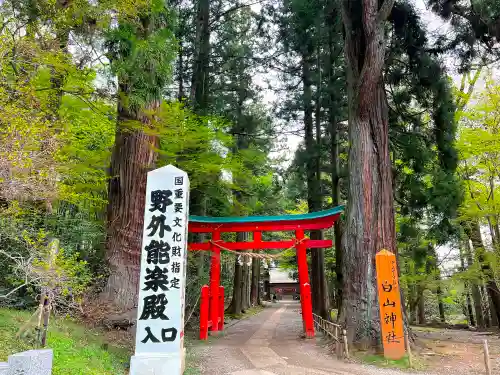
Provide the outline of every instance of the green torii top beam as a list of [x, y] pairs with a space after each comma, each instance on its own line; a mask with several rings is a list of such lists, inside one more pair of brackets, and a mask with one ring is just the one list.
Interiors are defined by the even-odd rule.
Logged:
[[289, 231], [298, 229], [309, 230], [316, 230], [330, 228], [344, 210], [344, 206], [339, 206], [326, 210], [304, 214], [272, 216], [258, 216], [236, 217], [216, 217], [194, 216], [189, 216], [189, 231], [195, 233], [210, 233], [217, 229], [220, 232], [236, 232], [273, 231]]

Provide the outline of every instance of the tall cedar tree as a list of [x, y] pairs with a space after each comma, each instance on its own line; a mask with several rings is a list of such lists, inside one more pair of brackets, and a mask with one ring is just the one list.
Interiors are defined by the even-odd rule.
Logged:
[[[253, 177], [259, 177], [262, 173], [264, 159], [260, 160], [262, 155], [267, 155], [270, 147], [268, 120], [259, 109], [261, 105], [257, 87], [252, 83], [252, 77], [255, 73], [253, 59], [256, 53], [257, 45], [255, 36], [257, 24], [254, 15], [248, 7], [244, 7], [237, 11], [233, 12], [232, 17], [218, 27], [212, 48], [215, 73], [212, 80], [211, 90], [213, 94], [212, 107], [213, 111], [231, 121], [232, 125], [231, 133], [234, 139], [233, 154], [238, 155], [242, 158], [243, 170], [233, 172], [234, 193], [234, 213], [238, 216], [251, 214], [252, 208], [249, 194], [252, 189], [252, 180], [249, 176], [249, 171]], [[233, 298], [227, 310], [234, 314], [239, 314], [251, 305], [256, 304], [259, 296], [260, 259], [252, 258], [251, 270], [246, 258], [235, 257], [233, 292]], [[238, 240], [248, 240], [249, 233], [237, 233]]]
[[[379, 342], [378, 305], [374, 263], [375, 253], [384, 248], [395, 252], [394, 196], [398, 199], [398, 207], [404, 215], [414, 212], [422, 218], [426, 213], [431, 217], [430, 235], [440, 243], [454, 230], [451, 221], [460, 202], [460, 191], [455, 174], [457, 159], [453, 144], [455, 137], [454, 106], [448, 83], [441, 67], [428, 52], [425, 35], [414, 9], [406, 3], [385, 2], [379, 7], [377, 2], [348, 0], [343, 3], [349, 104], [349, 188], [343, 265], [344, 295], [340, 318], [343, 323], [352, 328], [350, 340], [357, 343], [372, 344]], [[417, 173], [418, 179], [410, 181], [397, 169], [398, 159]], [[426, 127], [421, 126], [423, 119], [415, 115], [415, 104], [431, 113], [431, 120]], [[391, 48], [386, 55], [385, 31], [387, 20], [392, 22]], [[420, 170], [422, 154], [427, 161], [435, 160], [427, 170]], [[432, 184], [430, 188], [424, 185], [426, 175], [431, 177]], [[386, 83], [392, 86], [390, 98], [386, 93]], [[396, 160], [390, 161], [389, 150]], [[395, 106], [389, 112], [388, 105]], [[394, 194], [393, 182], [397, 188]], [[402, 60], [404, 66], [398, 66]]]
[[[312, 212], [321, 210], [323, 205], [323, 193], [321, 187], [321, 139], [322, 135], [321, 120], [322, 109], [320, 88], [322, 84], [320, 76], [321, 66], [317, 64], [319, 57], [319, 52], [324, 46], [320, 45], [320, 30], [325, 16], [326, 2], [315, 0], [286, 0], [278, 13], [278, 21], [285, 54], [288, 59], [281, 70], [293, 80], [299, 80], [301, 87], [300, 93], [293, 90], [291, 94], [295, 96], [287, 101], [282, 111], [294, 111], [301, 110], [305, 148], [304, 152], [298, 154], [301, 158], [305, 165], [308, 211]], [[313, 249], [311, 253], [311, 283], [313, 311], [325, 318], [328, 316], [328, 294], [326, 284], [324, 256], [324, 249]], [[322, 239], [322, 231], [312, 231], [310, 235], [312, 239]]]
[[110, 268], [110, 274], [102, 295], [103, 298], [111, 301], [124, 312], [132, 310], [136, 304], [139, 280], [139, 271], [147, 172], [154, 167], [158, 139], [151, 130], [154, 126], [154, 115], [160, 104], [163, 92], [170, 78], [175, 46], [171, 29], [172, 15], [162, 0], [153, 0], [134, 15], [119, 14], [118, 27], [109, 31], [105, 45], [112, 68], [118, 79], [118, 88], [117, 127], [114, 147], [111, 160], [107, 223], [107, 258]]
[[345, 48], [349, 109], [349, 182], [344, 243], [343, 267], [344, 282], [342, 307], [339, 320], [349, 327], [349, 341], [376, 345], [379, 341], [379, 310], [377, 294], [375, 267], [375, 254], [382, 249], [396, 252], [393, 193], [391, 163], [389, 152], [389, 124], [387, 102], [383, 77], [385, 50], [385, 29], [388, 17], [394, 4], [394, 0], [386, 0], [379, 6], [379, 1], [369, 0], [344, 0], [341, 8], [345, 30]]

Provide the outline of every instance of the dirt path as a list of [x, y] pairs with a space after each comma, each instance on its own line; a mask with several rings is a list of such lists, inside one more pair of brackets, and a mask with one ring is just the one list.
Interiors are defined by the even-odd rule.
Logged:
[[404, 373], [398, 371], [348, 363], [336, 360], [333, 353], [329, 352], [327, 348], [317, 345], [316, 340], [308, 340], [301, 338], [302, 328], [301, 316], [298, 312], [299, 302], [281, 301], [268, 307], [261, 313], [241, 321], [225, 330], [224, 336], [213, 340], [211, 344], [194, 346], [194, 351], [201, 374], [220, 375], [325, 375], [329, 374], [352, 375], [400, 375]]
[[465, 330], [458, 330], [436, 329], [421, 327], [413, 327], [413, 332], [416, 336], [420, 349], [420, 355], [426, 362], [427, 366], [434, 369], [439, 369], [439, 373], [445, 375], [465, 374], [474, 375], [481, 375], [485, 374], [485, 370], [483, 358], [483, 339], [488, 340], [491, 365], [492, 367], [492, 374], [500, 374], [500, 335], [496, 332], [480, 332]]

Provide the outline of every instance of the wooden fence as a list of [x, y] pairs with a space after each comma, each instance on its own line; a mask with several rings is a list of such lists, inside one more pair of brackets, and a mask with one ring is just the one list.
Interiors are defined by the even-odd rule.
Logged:
[[343, 357], [345, 358], [349, 358], [349, 353], [346, 330], [339, 325], [324, 319], [317, 314], [313, 314], [314, 323], [317, 330], [321, 331], [325, 336], [330, 336], [336, 343], [336, 352], [339, 359]]

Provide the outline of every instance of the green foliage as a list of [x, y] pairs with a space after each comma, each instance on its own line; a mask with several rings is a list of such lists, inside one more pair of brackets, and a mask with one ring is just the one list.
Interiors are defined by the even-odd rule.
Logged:
[[396, 200], [400, 207], [400, 213], [422, 219], [426, 214], [429, 227], [429, 238], [440, 244], [445, 243], [458, 234], [452, 220], [457, 214], [457, 210], [462, 198], [461, 185], [455, 173], [458, 159], [455, 147], [456, 128], [454, 99], [448, 78], [439, 60], [428, 52], [428, 40], [419, 16], [410, 4], [397, 2], [393, 8], [390, 18], [394, 27], [394, 33], [392, 47], [389, 52], [386, 77], [390, 90], [390, 137], [396, 161]]
[[500, 174], [500, 138], [499, 134], [500, 126], [498, 119], [498, 108], [500, 93], [498, 85], [490, 79], [486, 83], [485, 90], [476, 95], [477, 103], [464, 111], [461, 121], [463, 125], [460, 134], [458, 145], [461, 157], [460, 172], [465, 182], [466, 192], [466, 199], [461, 209], [462, 219], [475, 219], [480, 220], [489, 219], [493, 225], [497, 225], [500, 213], [499, 204], [496, 198], [500, 192], [496, 182], [497, 178]]
[[[23, 305], [34, 303], [33, 298], [46, 283], [52, 282], [62, 303], [77, 307], [89, 283], [96, 275], [90, 275], [90, 269], [96, 271], [102, 269], [102, 253], [99, 249], [103, 236], [103, 209], [106, 202], [107, 170], [110, 148], [114, 141], [114, 124], [109, 116], [111, 105], [96, 93], [96, 70], [76, 65], [59, 46], [54, 45], [51, 33], [42, 33], [43, 28], [32, 25], [38, 36], [19, 33], [15, 28], [22, 18], [7, 18], [13, 10], [8, 7], [12, 4], [3, 3], [0, 14], [5, 24], [0, 33], [0, 97], [1, 115], [0, 179], [2, 208], [0, 219], [3, 224], [0, 231], [2, 259], [7, 266], [0, 273], [0, 289], [6, 293], [28, 280], [29, 287], [20, 289], [9, 302]], [[60, 252], [53, 265], [54, 275], [50, 280], [40, 276], [47, 267], [44, 251], [54, 238], [60, 241]], [[11, 258], [18, 255], [27, 261], [22, 267]], [[40, 2], [38, 11], [49, 13], [44, 7], [51, 4]], [[58, 85], [54, 85], [54, 78], [64, 76]], [[36, 21], [42, 24], [48, 20], [40, 16]]]
[[112, 73], [119, 77], [119, 83], [123, 92], [122, 103], [133, 112], [138, 112], [162, 97], [173, 73], [171, 63], [175, 55], [176, 47], [174, 36], [170, 26], [173, 21], [173, 15], [170, 8], [166, 6], [164, 1], [158, 0], [152, 0], [146, 7], [138, 9], [136, 14], [121, 14], [118, 18], [118, 27], [112, 27], [107, 31], [105, 46], [107, 50], [107, 56], [111, 63]]
[[[40, 289], [45, 287], [52, 288], [53, 309], [65, 311], [69, 309], [80, 308], [83, 297], [93, 278], [86, 261], [80, 259], [80, 254], [73, 248], [65, 249], [59, 246], [59, 240], [49, 239], [44, 229], [30, 223], [29, 219], [33, 214], [13, 204], [10, 209], [0, 211], [0, 238], [2, 245], [0, 256], [4, 265], [0, 275], [0, 295], [7, 296], [17, 287], [26, 286], [20, 303], [34, 303]], [[0, 304], [16, 302], [18, 295], [14, 294], [0, 300]]]

